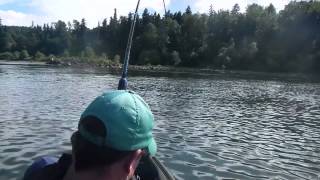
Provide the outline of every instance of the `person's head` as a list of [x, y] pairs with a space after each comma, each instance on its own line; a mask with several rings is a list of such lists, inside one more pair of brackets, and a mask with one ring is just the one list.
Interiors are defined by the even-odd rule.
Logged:
[[112, 91], [103, 94], [95, 99], [86, 109], [81, 116], [78, 127], [78, 131], [72, 135], [72, 142], [75, 172], [93, 171], [99, 172], [102, 176], [105, 172], [112, 170], [113, 174], [120, 177], [132, 177], [142, 155], [146, 153], [152, 155], [156, 154], [156, 144], [152, 135], [152, 131], [154, 123], [152, 112], [149, 107], [141, 97], [133, 92], [129, 91]]

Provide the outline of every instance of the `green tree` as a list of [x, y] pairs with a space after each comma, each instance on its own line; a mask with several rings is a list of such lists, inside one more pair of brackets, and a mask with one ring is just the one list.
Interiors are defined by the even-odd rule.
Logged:
[[156, 65], [160, 64], [161, 58], [160, 60], [159, 52], [155, 50], [145, 50], [143, 51], [142, 51], [139, 57], [139, 64], [144, 65]]
[[189, 6], [188, 6], [185, 13], [188, 15], [192, 15], [191, 7]]
[[6, 30], [0, 30], [0, 52], [9, 51], [10, 51], [16, 46], [16, 42], [15, 41], [10, 33], [5, 31]]
[[29, 60], [30, 58], [30, 56], [27, 50], [22, 50], [20, 53], [20, 57], [18, 57], [22, 60]]
[[39, 51], [37, 51], [35, 55], [35, 60], [40, 61], [41, 61], [45, 60], [46, 56], [42, 53]]
[[84, 57], [90, 58], [94, 58], [95, 57], [95, 53], [92, 47], [86, 47], [84, 51]]
[[[214, 11], [213, 5], [210, 5], [208, 14], [193, 13], [189, 5], [184, 12], [174, 12], [168, 11], [163, 18], [157, 12], [151, 13], [146, 8], [143, 12], [142, 16], [138, 16], [133, 40], [133, 44], [131, 52], [130, 63], [135, 64], [170, 65], [196, 67], [211, 67], [215, 69], [234, 69], [260, 71], [305, 72], [319, 72], [320, 66], [320, 25], [319, 21], [320, 11], [320, 1], [292, 1], [285, 8], [278, 13], [272, 4], [266, 7], [255, 4], [249, 5], [245, 12], [241, 12], [239, 4], [235, 4], [231, 10], [224, 10]], [[105, 19], [98, 26], [91, 29], [87, 27], [86, 20], [67, 22], [59, 21], [41, 26], [21, 27], [0, 25], [0, 52], [2, 58], [11, 59], [28, 59], [32, 56], [40, 60], [44, 54], [50, 54], [54, 57], [77, 57], [81, 56], [94, 62], [103, 65], [108, 64], [106, 54], [117, 60], [124, 54], [133, 17], [132, 12], [125, 16], [119, 16], [115, 8], [113, 16]], [[106, 60], [101, 63], [101, 59]], [[100, 59], [96, 62], [95, 58]], [[71, 60], [76, 58], [68, 58]]]
[[216, 14], [214, 13], [216, 13], [212, 4], [211, 3], [209, 10], [209, 16], [212, 16]]
[[13, 60], [14, 58], [12, 53], [8, 52], [2, 52], [4, 53], [0, 53], [0, 60]]
[[240, 8], [239, 4], [235, 4], [232, 9], [231, 12], [231, 14], [236, 15], [238, 15], [240, 11]]

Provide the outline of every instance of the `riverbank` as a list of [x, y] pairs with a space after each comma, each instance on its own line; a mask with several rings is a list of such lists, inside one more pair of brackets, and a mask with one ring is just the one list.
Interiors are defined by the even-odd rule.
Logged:
[[34, 61], [14, 61], [0, 60], [0, 65], [44, 65], [48, 64], [46, 62]]
[[[122, 64], [117, 61], [108, 60], [104, 60], [100, 58], [90, 59], [91, 60], [85, 59], [75, 58], [57, 59], [59, 58], [55, 59], [42, 61], [32, 60], [19, 61], [7, 60], [0, 60], [0, 65], [46, 65], [66, 67], [85, 68], [94, 68], [105, 69], [112, 72], [122, 72]], [[207, 74], [211, 74], [224, 73], [224, 70], [216, 70], [208, 68], [196, 68], [178, 67], [174, 66], [150, 65], [129, 65], [129, 71], [141, 72], [160, 73], [188, 74], [200, 73]]]
[[[156, 65], [158, 66], [146, 65], [142, 66], [134, 65], [130, 65], [128, 69], [130, 76], [144, 76], [148, 73], [148, 76], [159, 77], [170, 77], [193, 78], [204, 78], [213, 79], [222, 77], [232, 79], [240, 79], [263, 80], [281, 80], [293, 82], [320, 82], [320, 76], [317, 74], [289, 73], [259, 72], [248, 71], [244, 71], [236, 70], [238, 71], [228, 70], [216, 70], [208, 68], [190, 68], [184, 67], [166, 66]], [[122, 64], [113, 61], [107, 60], [100, 60], [68, 59], [69, 60], [49, 61], [46, 62], [42, 61], [14, 61], [0, 60], [0, 65], [23, 65], [44, 66], [65, 67], [69, 67], [79, 69], [95, 69], [101, 72], [107, 72], [112, 74], [119, 75], [122, 73]]]

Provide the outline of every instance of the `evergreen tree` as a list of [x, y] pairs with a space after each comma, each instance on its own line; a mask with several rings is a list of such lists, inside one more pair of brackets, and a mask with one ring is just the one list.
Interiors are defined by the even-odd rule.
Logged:
[[191, 8], [192, 7], [188, 6], [185, 12], [186, 14], [191, 15], [192, 13]]
[[209, 10], [209, 16], [213, 16], [215, 13], [214, 9], [212, 4], [211, 3]]
[[[167, 11], [166, 17], [162, 17], [157, 13], [150, 13], [146, 8], [143, 12], [142, 17], [138, 16], [135, 33], [133, 39], [133, 43], [130, 63], [134, 64], [173, 65], [195, 67], [209, 66], [214, 69], [234, 69], [260, 71], [305, 72], [319, 72], [320, 66], [320, 26], [319, 22], [320, 12], [320, 1], [292, 1], [279, 13], [272, 4], [266, 7], [255, 4], [249, 5], [243, 14], [240, 10], [240, 6], [236, 3], [230, 11], [224, 10], [214, 11], [213, 5], [210, 5], [208, 14], [193, 13], [189, 5], [184, 12], [173, 12]], [[125, 50], [129, 32], [133, 17], [132, 13], [119, 17], [115, 8], [113, 16], [98, 23], [97, 27], [89, 30], [85, 19], [68, 22], [59, 21], [41, 26], [22, 27], [14, 26], [4, 26], [0, 17], [0, 58], [9, 59], [29, 59], [33, 57], [40, 60], [47, 55], [68, 57], [73, 56], [77, 57], [81, 56], [89, 59], [101, 56], [105, 59], [109, 57], [116, 57], [117, 61], [121, 59]]]
[[231, 14], [235, 15], [239, 14], [240, 10], [240, 8], [239, 4], [235, 4], [232, 9], [231, 12]]

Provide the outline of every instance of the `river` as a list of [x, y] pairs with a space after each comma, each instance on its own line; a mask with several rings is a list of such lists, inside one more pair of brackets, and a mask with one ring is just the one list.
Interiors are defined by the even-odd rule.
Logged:
[[[158, 157], [175, 175], [179, 179], [293, 179], [320, 179], [320, 81], [291, 80], [284, 75], [271, 75], [266, 79], [260, 74], [253, 74], [238, 76], [225, 74], [196, 77], [183, 75], [177, 76], [151, 76], [138, 74], [129, 78], [129, 88], [140, 94], [150, 105], [155, 115], [156, 125], [154, 132], [158, 145]], [[34, 64], [8, 65], [0, 65], [0, 180], [21, 179], [26, 168], [36, 158], [45, 155], [58, 155], [63, 151], [70, 150], [70, 136], [76, 129], [80, 114], [92, 100], [103, 92], [117, 87], [118, 76], [92, 69], [61, 68]]]

